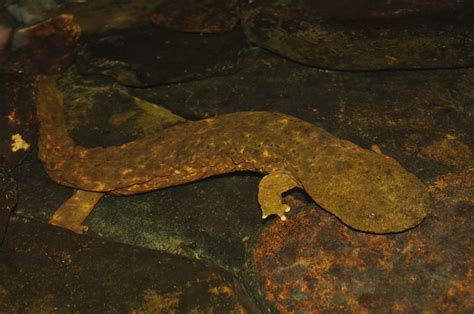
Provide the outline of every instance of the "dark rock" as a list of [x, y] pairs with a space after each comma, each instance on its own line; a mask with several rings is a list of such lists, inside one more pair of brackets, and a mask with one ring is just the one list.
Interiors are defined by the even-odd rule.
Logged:
[[0, 248], [3, 243], [7, 230], [11, 213], [17, 202], [17, 196], [16, 183], [9, 167], [5, 162], [5, 161], [0, 155]]
[[60, 14], [66, 14], [73, 15], [83, 31], [88, 34], [104, 32], [113, 30], [137, 27], [150, 24], [149, 18], [152, 11], [161, 0], [96, 0], [92, 1], [82, 0], [12, 0], [6, 7], [8, 12], [15, 17], [16, 21], [23, 26], [30, 26], [52, 18]]
[[10, 215], [17, 203], [17, 189], [15, 180], [12, 173], [11, 168], [18, 166], [30, 151], [31, 146], [36, 142], [37, 136], [37, 125], [35, 117], [34, 94], [34, 86], [32, 78], [23, 74], [12, 72], [1, 72], [0, 75], [0, 246], [3, 242], [3, 238], [7, 231], [8, 224]]
[[474, 65], [474, 12], [471, 0], [441, 3], [435, 0], [396, 0], [388, 2], [384, 0], [374, 1], [363, 0], [355, 1], [342, 0], [334, 1], [290, 1], [278, 2], [265, 0], [252, 2], [242, 8], [242, 26], [250, 40], [261, 46], [284, 56], [302, 63], [322, 68], [344, 70], [418, 69], [425, 68], [449, 68], [470, 66]]
[[1, 250], [0, 269], [0, 299], [3, 312], [35, 312], [39, 310], [47, 312], [136, 312], [148, 313], [169, 312], [215, 312], [220, 313], [258, 311], [258, 307], [243, 286], [235, 276], [207, 263], [160, 252], [133, 247], [96, 238], [76, 236], [66, 231], [33, 221], [13, 217], [7, 238]]
[[39, 23], [49, 18], [51, 18], [57, 15], [62, 6], [63, 1], [57, 0], [17, 0], [7, 6], [8, 12], [14, 16], [18, 23], [22, 24], [24, 26], [29, 26], [34, 24]]
[[32, 145], [36, 142], [37, 136], [37, 124], [35, 116], [35, 104], [34, 83], [33, 78], [27, 75], [15, 72], [0, 72], [0, 156], [3, 156], [7, 165], [12, 168], [19, 164], [25, 157]]
[[16, 25], [14, 19], [6, 12], [0, 9], [0, 65], [8, 55], [9, 51], [8, 49], [14, 29]]
[[70, 0], [64, 5], [63, 13], [72, 14], [80, 26], [83, 34], [93, 34], [109, 32], [110, 31], [141, 27], [147, 25], [151, 25], [150, 16], [153, 10], [162, 0], [110, 0], [78, 1]]
[[[433, 208], [432, 216], [414, 230], [394, 235], [375, 235], [356, 232], [343, 225], [334, 217], [320, 210], [308, 207], [289, 217], [288, 223], [279, 222], [269, 225], [262, 232], [251, 253], [251, 263], [255, 278], [267, 302], [271, 304], [280, 312], [325, 313], [334, 312], [384, 312], [388, 310], [396, 312], [436, 312], [467, 313], [473, 311], [472, 292], [473, 221], [474, 199], [471, 191], [468, 199], [437, 203]], [[472, 182], [459, 188], [472, 191]]]
[[57, 74], [61, 72], [70, 65], [73, 60], [77, 43], [80, 33], [80, 28], [71, 15], [61, 15], [26, 28], [17, 29], [14, 35], [12, 45], [12, 52], [6, 62], [6, 67], [22, 72], [48, 74]]
[[87, 147], [119, 145], [156, 132], [162, 129], [185, 121], [185, 119], [174, 114], [160, 105], [151, 103], [129, 94], [126, 88], [116, 84], [112, 85], [100, 83], [96, 81], [91, 85], [91, 81], [86, 81], [73, 70], [65, 74], [59, 81], [61, 89], [65, 91], [65, 97], [64, 101], [68, 109], [66, 113], [66, 119], [70, 128], [70, 134], [77, 144]]
[[232, 31], [236, 26], [239, 20], [237, 13], [239, 1], [237, 0], [224, 1], [212, 0], [201, 0], [197, 1], [193, 0], [166, 0], [160, 2], [152, 15], [152, 20], [156, 25], [167, 28], [179, 31], [201, 33], [218, 33]]
[[201, 35], [180, 33], [153, 28], [130, 30], [98, 36], [89, 37], [79, 56], [82, 64], [82, 72], [89, 73], [99, 73], [111, 76], [122, 84], [132, 86], [149, 86], [167, 83], [200, 79], [207, 77], [225, 75], [236, 71], [239, 54], [247, 45], [244, 35], [238, 31], [222, 34], [205, 34]]

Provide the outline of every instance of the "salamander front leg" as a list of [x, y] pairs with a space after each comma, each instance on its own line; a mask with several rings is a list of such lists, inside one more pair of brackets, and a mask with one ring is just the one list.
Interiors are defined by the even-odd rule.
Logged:
[[87, 231], [88, 227], [82, 224], [100, 199], [104, 195], [103, 193], [75, 190], [72, 196], [61, 205], [55, 212], [49, 222], [49, 223], [81, 234]]
[[278, 215], [282, 221], [286, 220], [285, 213], [290, 211], [291, 208], [286, 204], [282, 204], [282, 193], [290, 190], [296, 187], [301, 187], [301, 186], [293, 175], [288, 171], [276, 171], [263, 177], [259, 184], [258, 199], [262, 212], [262, 218], [264, 219], [271, 215]]

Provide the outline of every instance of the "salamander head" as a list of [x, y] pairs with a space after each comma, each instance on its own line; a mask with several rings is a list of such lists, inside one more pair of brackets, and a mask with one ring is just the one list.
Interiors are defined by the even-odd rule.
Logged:
[[[328, 161], [318, 174], [309, 176], [303, 183], [305, 189], [320, 206], [337, 216], [342, 222], [355, 229], [368, 232], [379, 233], [391, 233], [400, 232], [415, 227], [426, 217], [429, 206], [429, 198], [426, 187], [418, 178], [401, 167], [399, 163], [390, 157], [373, 153], [359, 148], [357, 152], [351, 156], [340, 156]], [[304, 182], [317, 182], [309, 186]]]
[[[427, 214], [429, 198], [425, 188], [416, 182], [401, 182], [386, 184], [386, 180], [382, 185], [373, 187], [369, 185], [365, 191], [350, 190], [346, 190], [347, 195], [345, 196], [347, 203], [339, 205], [334, 213], [346, 224], [355, 229], [368, 232], [379, 233], [390, 233], [401, 232], [414, 227], [421, 223]], [[387, 177], [392, 176], [387, 173]]]

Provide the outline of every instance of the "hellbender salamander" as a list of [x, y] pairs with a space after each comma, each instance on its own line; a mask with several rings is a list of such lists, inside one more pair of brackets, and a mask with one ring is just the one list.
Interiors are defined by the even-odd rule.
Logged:
[[428, 195], [424, 184], [391, 157], [364, 149], [348, 141], [337, 138], [319, 127], [292, 116], [273, 112], [238, 112], [181, 124], [165, 129], [155, 134], [119, 146], [86, 148], [74, 144], [68, 133], [62, 106], [62, 94], [56, 87], [54, 77], [42, 77], [38, 80], [37, 113], [40, 124], [39, 156], [48, 175], [57, 183], [76, 189], [72, 197], [57, 210], [49, 222], [78, 232], [85, 232], [86, 228], [82, 223], [104, 193], [115, 195], [130, 195], [182, 184], [224, 173], [239, 171], [253, 171], [265, 174], [259, 185], [258, 199], [264, 218], [270, 215], [278, 215], [283, 221], [290, 206], [282, 203], [282, 193], [293, 188], [303, 189], [319, 206], [332, 213], [349, 226], [358, 230], [377, 233], [399, 232], [414, 227], [422, 221], [428, 211]]

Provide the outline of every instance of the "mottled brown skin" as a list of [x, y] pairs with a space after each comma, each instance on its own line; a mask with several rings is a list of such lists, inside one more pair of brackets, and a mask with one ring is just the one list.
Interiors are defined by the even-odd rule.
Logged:
[[291, 116], [270, 112], [239, 112], [174, 126], [153, 135], [120, 146], [88, 148], [75, 145], [68, 134], [62, 107], [62, 94], [55, 88], [54, 78], [44, 78], [39, 81], [37, 110], [40, 123], [39, 157], [50, 177], [59, 184], [86, 191], [108, 193], [114, 195], [130, 195], [182, 184], [224, 173], [239, 171], [252, 171], [268, 174], [260, 184], [259, 198], [264, 217], [275, 214], [285, 219], [284, 213], [289, 210], [288, 206], [281, 203], [281, 193], [293, 187], [303, 188], [315, 202], [354, 229], [378, 233], [399, 232], [413, 227], [420, 223], [426, 215], [428, 198], [425, 186], [412, 174], [403, 169], [398, 162], [387, 156], [364, 149], [350, 142], [339, 139], [320, 128]]

